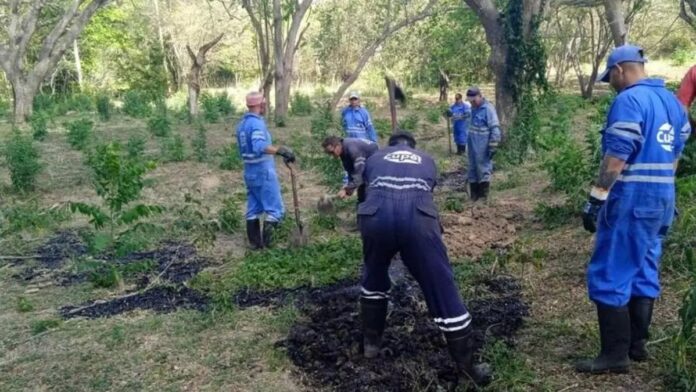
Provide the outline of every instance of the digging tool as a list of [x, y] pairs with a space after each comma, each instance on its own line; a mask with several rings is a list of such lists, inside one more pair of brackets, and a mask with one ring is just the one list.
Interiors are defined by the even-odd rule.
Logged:
[[447, 126], [448, 138], [448, 142], [449, 154], [451, 155], [453, 154], [452, 145], [452, 141], [451, 122], [450, 117], [447, 117]]
[[396, 101], [398, 101], [404, 106], [406, 102], [406, 97], [404, 91], [397, 84], [393, 78], [389, 76], [385, 76], [385, 79], [388, 91], [390, 112], [392, 129], [392, 135], [398, 131], [397, 115], [396, 110]]
[[330, 195], [326, 194], [321, 196], [317, 203], [317, 208], [318, 212], [322, 215], [329, 215], [335, 212], [335, 208], [334, 201], [337, 196], [335, 195]]
[[303, 246], [308, 243], [308, 239], [304, 230], [300, 215], [299, 204], [299, 200], [297, 190], [297, 184], [296, 175], [293, 167], [290, 163], [286, 162], [286, 166], [287, 166], [290, 172], [292, 188], [293, 200], [293, 204], [295, 217], [297, 228], [293, 231], [291, 239], [291, 245], [296, 246]]

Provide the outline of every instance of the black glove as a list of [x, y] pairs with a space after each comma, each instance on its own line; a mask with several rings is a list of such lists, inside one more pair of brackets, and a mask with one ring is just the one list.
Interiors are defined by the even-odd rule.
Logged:
[[445, 114], [443, 115], [447, 117], [451, 117], [453, 116], [453, 112], [449, 109], [445, 110], [443, 114]]
[[597, 225], [598, 215], [601, 208], [605, 201], [596, 198], [592, 196], [590, 196], [585, 204], [583, 208], [582, 214], [583, 222], [583, 226], [587, 231], [591, 233], [595, 233], [597, 229]]
[[277, 150], [276, 155], [283, 157], [284, 162], [287, 163], [291, 163], [295, 162], [296, 158], [293, 152], [289, 148], [284, 146], [280, 146]]

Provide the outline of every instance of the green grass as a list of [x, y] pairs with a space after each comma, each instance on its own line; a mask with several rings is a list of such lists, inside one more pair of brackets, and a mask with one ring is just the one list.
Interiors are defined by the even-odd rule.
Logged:
[[43, 320], [36, 320], [31, 323], [31, 330], [33, 335], [36, 335], [52, 329], [58, 328], [61, 324], [61, 320], [55, 319], [45, 319]]
[[486, 362], [490, 364], [494, 372], [493, 381], [483, 390], [492, 391], [523, 392], [532, 390], [535, 391], [550, 391], [554, 389], [535, 374], [535, 371], [519, 352], [513, 348], [500, 341], [494, 341], [484, 347], [483, 357]]

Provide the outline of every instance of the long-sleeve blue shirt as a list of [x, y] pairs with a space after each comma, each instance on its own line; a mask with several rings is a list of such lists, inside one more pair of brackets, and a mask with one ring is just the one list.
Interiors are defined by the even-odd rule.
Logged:
[[372, 123], [369, 112], [364, 108], [360, 106], [353, 108], [352, 106], [348, 106], [341, 112], [343, 127], [347, 138], [367, 139], [373, 142], [378, 142], [378, 138]]

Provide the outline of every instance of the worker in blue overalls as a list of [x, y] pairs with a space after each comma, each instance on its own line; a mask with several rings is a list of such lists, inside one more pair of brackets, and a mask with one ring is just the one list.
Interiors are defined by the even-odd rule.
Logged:
[[363, 243], [364, 265], [362, 281], [361, 316], [363, 323], [363, 345], [365, 358], [373, 358], [379, 356], [382, 337], [385, 327], [388, 305], [388, 292], [391, 286], [388, 270], [392, 258], [399, 252], [404, 263], [423, 291], [426, 303], [436, 325], [445, 335], [450, 353], [458, 368], [466, 380], [479, 384], [486, 383], [490, 373], [486, 366], [475, 366], [473, 358], [472, 317], [462, 301], [447, 254], [447, 250], [442, 240], [438, 210], [433, 201], [433, 192], [437, 177], [437, 167], [433, 158], [415, 148], [415, 140], [409, 133], [397, 132], [389, 139], [389, 146], [372, 154], [366, 162], [363, 174], [367, 187], [366, 200], [358, 206], [359, 226]]
[[470, 87], [467, 92], [467, 99], [472, 105], [471, 123], [468, 132], [469, 163], [468, 172], [468, 181], [470, 185], [470, 195], [472, 202], [481, 199], [487, 199], [489, 192], [492, 170], [492, 159], [496, 152], [501, 139], [500, 123], [494, 106], [483, 97], [478, 87]]
[[349, 105], [342, 110], [341, 114], [343, 127], [345, 132], [345, 137], [347, 138], [366, 139], [376, 143], [378, 142], [378, 138], [371, 120], [370, 115], [366, 108], [362, 107], [359, 94], [354, 91], [349, 94]]
[[466, 101], [463, 101], [463, 97], [459, 92], [455, 96], [455, 102], [445, 114], [453, 120], [453, 137], [456, 147], [458, 156], [466, 153], [468, 134], [468, 127], [472, 112], [470, 103]]
[[[274, 161], [273, 155], [280, 155], [287, 164], [295, 161], [295, 156], [289, 148], [283, 146], [277, 147], [273, 145], [271, 135], [267, 128], [263, 117], [266, 106], [263, 94], [256, 92], [251, 92], [246, 97], [246, 103], [248, 110], [243, 116], [237, 127], [236, 134], [238, 146], [244, 165], [244, 179], [247, 190], [247, 197], [246, 226], [248, 239], [252, 250], [267, 247], [271, 244], [273, 230], [284, 216], [284, 207]], [[266, 216], [262, 231], [261, 227], [261, 218], [264, 214]]]
[[654, 301], [660, 293], [659, 266], [663, 239], [672, 222], [675, 209], [675, 170], [685, 143], [691, 131], [686, 112], [674, 95], [665, 88], [664, 80], [647, 78], [644, 67], [646, 60], [642, 48], [630, 45], [614, 48], [607, 61], [607, 67], [599, 80], [609, 83], [618, 93], [609, 110], [605, 127], [602, 131], [602, 146], [603, 158], [598, 179], [591, 191], [583, 212], [584, 227], [589, 231], [597, 233], [594, 251], [587, 270], [588, 297], [596, 304], [599, 322], [601, 349], [597, 358], [580, 362], [576, 366], [577, 371], [588, 373], [623, 373], [629, 370], [629, 360], [642, 361], [649, 359], [646, 348]]

